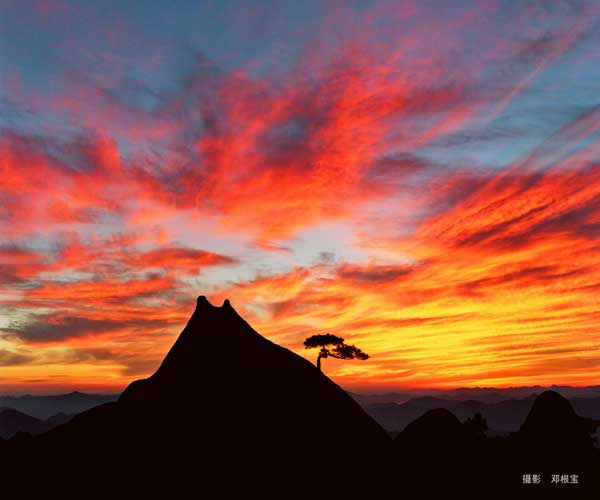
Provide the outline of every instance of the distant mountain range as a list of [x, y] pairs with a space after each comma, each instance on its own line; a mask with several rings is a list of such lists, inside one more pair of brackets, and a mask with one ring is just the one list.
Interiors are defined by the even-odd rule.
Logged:
[[89, 394], [76, 391], [71, 393], [56, 395], [46, 395], [0, 396], [0, 408], [4, 407], [17, 410], [31, 416], [44, 420], [58, 413], [75, 414], [85, 411], [102, 404], [118, 400], [119, 394]]
[[600, 397], [600, 385], [579, 387], [554, 385], [548, 386], [536, 386], [529, 386], [502, 388], [470, 388], [444, 389], [408, 389], [400, 391], [373, 394], [349, 392], [361, 405], [365, 405], [377, 403], [388, 403], [392, 402], [400, 404], [412, 399], [428, 397], [461, 401], [474, 400], [489, 403], [493, 403], [513, 399], [521, 399], [550, 390], [558, 393], [567, 399], [578, 398], [591, 398]]
[[26, 432], [33, 435], [40, 434], [51, 429], [52, 425], [44, 421], [12, 409], [4, 409], [0, 411], [0, 438], [9, 439], [18, 432]]
[[[531, 408], [536, 396], [535, 392], [521, 398], [511, 397], [514, 393], [523, 393], [538, 386], [526, 388], [492, 390], [488, 389], [434, 391], [446, 397], [423, 396], [411, 398], [408, 392], [397, 392], [372, 395], [349, 393], [384, 429], [396, 433], [429, 410], [437, 408], [447, 409], [462, 422], [477, 413], [485, 417], [490, 430], [487, 435], [504, 434], [518, 430]], [[0, 417], [0, 437], [8, 438], [19, 431], [37, 434], [59, 424], [74, 415], [105, 403], [118, 400], [119, 394], [92, 394], [75, 391], [67, 394], [44, 396], [29, 395], [21, 396], [0, 396], [0, 412], [6, 409], [17, 410], [23, 417], [10, 419], [11, 424], [4, 424]], [[577, 414], [588, 418], [600, 419], [600, 397], [568, 397], [567, 394], [596, 394], [598, 386], [578, 388], [574, 387], [562, 386], [558, 392], [569, 399]], [[39, 423], [33, 425], [31, 420], [24, 417], [34, 417]]]
[[44, 420], [31, 416], [14, 409], [2, 408], [0, 411], [0, 438], [8, 439], [20, 432], [36, 435], [44, 433], [57, 426], [66, 423], [74, 416], [61, 413], [56, 414]]
[[[537, 396], [533, 394], [521, 399], [514, 398], [492, 403], [474, 400], [461, 401], [457, 400], [432, 397], [424, 397], [412, 399], [400, 404], [390, 402], [368, 403], [363, 405], [364, 409], [388, 431], [401, 431], [410, 423], [430, 410], [438, 408], [447, 409], [461, 421], [480, 413], [486, 419], [492, 435], [517, 431], [530, 411]], [[577, 398], [569, 399], [577, 414], [588, 418], [600, 419], [600, 397], [592, 398]]]
[[[433, 397], [423, 397], [411, 399], [401, 404], [385, 401], [395, 397], [398, 392], [385, 395], [371, 396], [353, 395], [362, 405], [366, 412], [391, 434], [396, 435], [410, 423], [432, 409], [441, 408], [447, 409], [462, 422], [479, 412], [486, 420], [489, 428], [487, 435], [492, 436], [517, 431], [531, 409], [536, 397], [535, 393], [525, 398], [512, 398], [491, 403], [479, 400], [461, 400]], [[36, 418], [14, 408], [0, 407], [0, 437], [8, 439], [18, 432], [27, 432], [35, 435], [46, 431], [69, 420], [75, 413], [65, 413], [71, 409], [85, 408], [88, 404], [93, 407], [118, 398], [118, 395], [100, 395], [75, 392], [69, 394], [48, 396], [2, 397], [4, 401], [18, 407], [35, 408], [37, 415], [44, 415], [54, 412], [52, 416], [45, 418]], [[600, 397], [592, 398], [573, 397], [569, 401], [578, 415], [600, 420]], [[496, 400], [499, 393], [488, 399]], [[382, 401], [373, 403], [373, 399]]]

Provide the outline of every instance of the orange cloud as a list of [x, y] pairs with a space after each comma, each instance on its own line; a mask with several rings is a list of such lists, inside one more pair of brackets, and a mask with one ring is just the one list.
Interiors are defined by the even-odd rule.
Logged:
[[[153, 96], [152, 105], [126, 101], [127, 59], [113, 52], [81, 53], [98, 64], [91, 74], [73, 70], [55, 87], [33, 93], [14, 70], [8, 79], [8, 101], [37, 117], [48, 114], [52, 125], [4, 131], [0, 144], [0, 271], [2, 319], [0, 326], [0, 382], [27, 385], [26, 380], [44, 380], [44, 387], [125, 385], [132, 375], [146, 374], [155, 366], [191, 312], [194, 294], [209, 293], [218, 302], [228, 297], [263, 334], [306, 356], [301, 341], [310, 334], [329, 331], [347, 338], [372, 355], [364, 364], [328, 360], [326, 371], [343, 385], [367, 387], [546, 384], [591, 382], [600, 374], [594, 331], [597, 324], [598, 256], [600, 225], [599, 106], [589, 106], [576, 118], [571, 107], [556, 127], [544, 127], [522, 158], [510, 161], [497, 137], [518, 142], [531, 111], [506, 116], [551, 71], [595, 34], [588, 8], [573, 8], [568, 17], [549, 15], [546, 9], [512, 6], [505, 12], [492, 1], [459, 13], [442, 6], [435, 16], [419, 3], [398, 10], [382, 4], [360, 13], [333, 6], [319, 31], [292, 61], [276, 71], [252, 71], [252, 65], [224, 69], [201, 55], [172, 91], [142, 89]], [[335, 223], [348, 235], [347, 241], [332, 244], [308, 233]], [[112, 50], [118, 48], [121, 31], [110, 29], [106, 37]], [[497, 158], [476, 154], [474, 145], [483, 141]], [[54, 2], [42, 3], [39, 11], [51, 15]], [[333, 37], [330, 26], [348, 26]], [[311, 265], [316, 254], [330, 256]], [[511, 23], [497, 23], [499, 12]]]

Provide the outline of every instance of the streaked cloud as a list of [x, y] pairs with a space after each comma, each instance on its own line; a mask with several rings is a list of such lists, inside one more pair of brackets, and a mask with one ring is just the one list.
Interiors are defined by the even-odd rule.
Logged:
[[[599, 9], [592, 3], [529, 4], [500, 2], [335, 4], [307, 3], [300, 14], [292, 2], [255, 16], [233, 1], [218, 12], [206, 5], [174, 10], [161, 1], [142, 9], [129, 7], [116, 24], [94, 5], [48, 0], [7, 4], [1, 35], [14, 41], [0, 65], [0, 285], [0, 385], [13, 388], [118, 387], [153, 370], [192, 311], [195, 295], [206, 294], [219, 303], [226, 297], [264, 334], [305, 356], [301, 341], [310, 334], [328, 331], [352, 340], [372, 356], [364, 364], [328, 360], [326, 372], [345, 387], [570, 384], [588, 384], [600, 374], [596, 341], [600, 218], [599, 109], [596, 92]], [[24, 23], [32, 27], [35, 38], [18, 29]]]

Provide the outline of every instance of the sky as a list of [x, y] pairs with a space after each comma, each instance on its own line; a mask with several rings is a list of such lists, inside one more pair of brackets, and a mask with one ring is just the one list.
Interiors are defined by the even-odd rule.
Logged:
[[375, 392], [407, 388], [501, 387], [540, 384], [593, 385], [600, 377], [600, 91], [600, 3], [563, 1], [351, 1], [255, 2], [4, 0], [0, 7], [0, 393], [49, 393], [71, 390], [116, 391], [154, 371], [192, 313], [199, 294], [219, 306], [226, 297], [260, 334], [315, 362], [316, 353], [302, 348], [306, 336], [331, 332], [370, 354], [369, 361], [322, 360], [324, 372], [345, 389]]

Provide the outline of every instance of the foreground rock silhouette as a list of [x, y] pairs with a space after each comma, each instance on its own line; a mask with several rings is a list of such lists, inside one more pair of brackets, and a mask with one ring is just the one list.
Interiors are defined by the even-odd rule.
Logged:
[[[546, 391], [537, 397], [532, 408], [520, 430], [511, 437], [511, 452], [513, 456], [510, 465], [513, 470], [535, 471], [546, 479], [539, 489], [540, 498], [600, 498], [600, 449], [595, 448], [591, 435], [598, 425], [596, 421], [578, 416], [573, 409], [569, 401], [554, 391]], [[568, 482], [563, 484], [561, 476], [568, 476]], [[577, 485], [572, 485], [573, 476], [577, 476]]]
[[[577, 416], [568, 401], [550, 390], [537, 397], [520, 430], [509, 437], [486, 438], [473, 426], [464, 425], [448, 409], [430, 409], [408, 425], [393, 442], [350, 396], [305, 359], [261, 337], [236, 312], [227, 300], [220, 308], [199, 297], [193, 315], [157, 371], [150, 378], [132, 383], [116, 402], [107, 403], [80, 414], [67, 423], [34, 438], [21, 432], [9, 440], [0, 440], [0, 499], [8, 499], [269, 498], [374, 498], [463, 499], [600, 498], [600, 450], [594, 447], [589, 435], [599, 423]], [[578, 475], [579, 484], [552, 484], [552, 475]], [[542, 484], [524, 484], [523, 476], [542, 475]]]
[[[568, 400], [553, 391], [546, 391], [537, 397], [520, 430], [507, 437], [486, 438], [467, 425], [463, 424], [447, 409], [431, 409], [411, 423], [395, 439], [395, 455], [392, 460], [423, 498], [550, 499], [600, 499], [600, 450], [594, 447], [590, 435], [599, 423], [577, 416]], [[557, 482], [556, 476], [568, 476], [569, 483]], [[540, 477], [540, 483], [534, 483], [534, 475]], [[573, 483], [573, 476], [577, 476], [577, 483]]]
[[33, 434], [39, 434], [47, 431], [52, 428], [52, 424], [48, 422], [35, 418], [13, 409], [0, 410], [0, 438], [8, 439], [20, 431], [27, 432]]
[[207, 495], [211, 498], [263, 497], [286, 498], [305, 489], [311, 496], [342, 495], [374, 488], [389, 441], [383, 429], [344, 391], [303, 358], [263, 338], [240, 317], [227, 300], [221, 308], [211, 305], [205, 297], [199, 297], [193, 315], [157, 371], [149, 378], [131, 383], [116, 402], [104, 404], [77, 416], [68, 423], [16, 447], [5, 465], [2, 482], [7, 498], [178, 498]]

